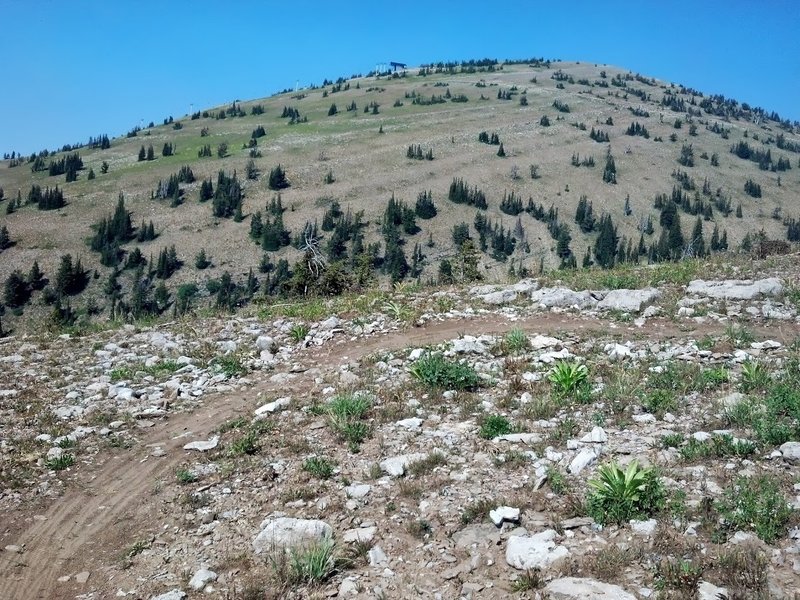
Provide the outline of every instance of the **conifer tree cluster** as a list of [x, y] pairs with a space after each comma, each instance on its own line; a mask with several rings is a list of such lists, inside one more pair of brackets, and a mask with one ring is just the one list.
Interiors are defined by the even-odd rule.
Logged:
[[499, 145], [500, 143], [499, 135], [495, 132], [492, 132], [490, 136], [486, 131], [479, 132], [478, 141], [490, 145]]
[[457, 204], [464, 204], [485, 210], [488, 206], [486, 199], [485, 194], [475, 186], [471, 190], [462, 178], [454, 178], [450, 186], [448, 194], [449, 200]]
[[516, 216], [523, 212], [523, 202], [521, 198], [516, 195], [514, 191], [506, 194], [505, 190], [499, 207], [502, 212], [511, 216]]
[[67, 182], [75, 181], [77, 177], [77, 172], [83, 168], [83, 161], [77, 152], [67, 155], [58, 160], [51, 161], [48, 168], [48, 174], [51, 176], [55, 176], [65, 174]]
[[411, 144], [407, 150], [406, 157], [410, 159], [421, 160], [427, 160], [432, 161], [434, 158], [432, 149], [428, 149], [428, 150], [424, 152], [421, 145], [415, 145]]
[[276, 251], [283, 247], [288, 246], [291, 240], [290, 231], [285, 228], [283, 220], [283, 214], [284, 210], [280, 194], [271, 199], [270, 203], [265, 208], [265, 216], [260, 210], [251, 216], [250, 231], [250, 237], [260, 244], [263, 250], [268, 251]]
[[592, 202], [588, 200], [587, 195], [581, 195], [576, 210], [575, 221], [583, 233], [589, 233], [594, 230], [596, 222], [593, 212]]
[[590, 138], [595, 141], [599, 143], [605, 143], [610, 141], [608, 133], [599, 129], [595, 130], [593, 126], [590, 132]]
[[240, 183], [235, 172], [230, 176], [226, 175], [221, 169], [218, 173], [216, 189], [213, 194], [212, 207], [212, 212], [215, 217], [222, 218], [227, 218], [234, 217], [241, 214], [241, 210], [244, 194]]
[[285, 172], [279, 164], [270, 171], [268, 182], [269, 189], [277, 191], [284, 189], [290, 186], [289, 181], [287, 180]]
[[27, 196], [27, 203], [31, 203], [36, 204], [39, 210], [54, 210], [64, 207], [66, 204], [62, 189], [61, 191], [57, 185], [53, 188], [46, 187], [44, 190], [37, 184], [33, 184]]
[[134, 238], [134, 231], [131, 220], [131, 214], [124, 206], [124, 195], [120, 192], [114, 214], [102, 218], [94, 227], [95, 231], [89, 243], [91, 250], [100, 253], [102, 265], [112, 267], [118, 265], [121, 260], [123, 253], [120, 246], [126, 243]]
[[429, 189], [428, 191], [419, 192], [415, 205], [415, 214], [422, 219], [432, 219], [438, 214], [433, 200], [432, 193]]
[[649, 133], [647, 129], [642, 125], [634, 120], [627, 129], [625, 133], [630, 136], [641, 136], [645, 138], [645, 139], [649, 139]]

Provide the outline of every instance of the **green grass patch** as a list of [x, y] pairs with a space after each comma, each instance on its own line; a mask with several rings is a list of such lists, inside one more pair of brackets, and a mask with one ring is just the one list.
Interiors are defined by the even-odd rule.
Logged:
[[429, 387], [439, 389], [472, 390], [479, 386], [479, 376], [472, 367], [464, 363], [450, 361], [440, 353], [428, 353], [417, 360], [410, 368], [411, 375], [423, 384]]
[[484, 439], [490, 440], [499, 436], [511, 433], [513, 429], [511, 422], [505, 417], [501, 415], [489, 415], [484, 418], [479, 431], [479, 436]]
[[718, 509], [730, 531], [751, 530], [764, 542], [769, 543], [786, 535], [788, 523], [793, 512], [782, 493], [778, 480], [766, 475], [754, 478], [739, 477], [733, 485], [725, 490], [722, 498], [718, 504]]

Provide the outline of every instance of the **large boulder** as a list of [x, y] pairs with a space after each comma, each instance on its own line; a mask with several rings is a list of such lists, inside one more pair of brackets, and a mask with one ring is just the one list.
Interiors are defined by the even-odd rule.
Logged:
[[556, 561], [569, 555], [569, 550], [565, 547], [557, 544], [554, 540], [557, 534], [554, 530], [550, 529], [531, 536], [510, 536], [506, 548], [506, 561], [511, 567], [522, 570], [535, 569], [543, 569]]
[[553, 288], [544, 288], [531, 292], [531, 300], [546, 307], [572, 308], [575, 307], [581, 309], [595, 307], [597, 303], [597, 299], [588, 291], [575, 291], [568, 288], [558, 287]]
[[286, 517], [266, 518], [260, 525], [260, 531], [253, 541], [253, 547], [255, 554], [267, 553], [278, 547], [288, 548], [316, 543], [332, 536], [333, 530], [331, 526], [322, 520], [309, 520]]
[[564, 577], [550, 581], [544, 589], [552, 600], [636, 600], [636, 596], [627, 592], [619, 586], [605, 583], [589, 578]]
[[605, 310], [615, 310], [625, 312], [639, 313], [644, 308], [650, 305], [654, 302], [661, 296], [661, 292], [657, 289], [651, 288], [643, 289], [621, 289], [609, 291], [602, 300], [599, 301], [597, 308]]
[[768, 278], [759, 280], [730, 280], [716, 281], [694, 280], [689, 283], [686, 290], [687, 295], [690, 294], [725, 300], [752, 300], [767, 297], [777, 297], [783, 295], [784, 290], [783, 286], [778, 278]]

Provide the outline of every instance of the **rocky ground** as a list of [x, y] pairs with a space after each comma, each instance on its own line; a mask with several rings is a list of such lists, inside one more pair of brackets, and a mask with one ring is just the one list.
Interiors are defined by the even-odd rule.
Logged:
[[[800, 334], [793, 274], [763, 266], [760, 278], [705, 281], [631, 289], [572, 289], [565, 283], [532, 280], [453, 291], [398, 293], [364, 311], [309, 320], [292, 313], [208, 318], [72, 336], [7, 338], [0, 342], [0, 510], [0, 598], [262, 598], [268, 597], [458, 598], [793, 598], [800, 586], [800, 398], [796, 340]], [[612, 518], [590, 486], [610, 464], [651, 468], [663, 492], [659, 502], [629, 519]]]

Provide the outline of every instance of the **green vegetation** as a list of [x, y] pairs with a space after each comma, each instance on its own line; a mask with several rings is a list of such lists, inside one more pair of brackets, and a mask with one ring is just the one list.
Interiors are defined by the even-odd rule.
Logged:
[[334, 397], [326, 407], [329, 423], [331, 427], [341, 440], [347, 442], [351, 452], [358, 453], [361, 443], [369, 436], [370, 428], [364, 420], [371, 407], [371, 401], [363, 394], [341, 394]]
[[410, 368], [411, 375], [424, 385], [432, 388], [460, 390], [473, 390], [479, 386], [479, 378], [474, 369], [465, 363], [449, 361], [440, 353], [427, 353], [416, 361]]
[[320, 479], [328, 479], [333, 475], [334, 469], [334, 464], [326, 458], [314, 456], [305, 460], [303, 464], [303, 470]]
[[501, 415], [487, 415], [484, 419], [479, 432], [479, 436], [484, 439], [492, 439], [499, 436], [511, 433], [513, 430], [511, 423], [507, 418]]
[[648, 518], [664, 508], [666, 496], [659, 477], [653, 469], [640, 467], [634, 460], [624, 471], [614, 463], [599, 467], [597, 477], [589, 481], [590, 491], [587, 498], [587, 508], [589, 515], [600, 524], [614, 523], [623, 524], [632, 519]]
[[723, 498], [719, 503], [720, 514], [724, 517], [726, 526], [731, 530], [752, 530], [767, 544], [787, 534], [786, 526], [793, 513], [782, 492], [780, 484], [777, 480], [769, 476], [749, 477], [739, 477], [734, 484], [725, 490]]

